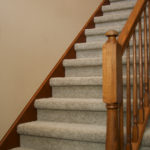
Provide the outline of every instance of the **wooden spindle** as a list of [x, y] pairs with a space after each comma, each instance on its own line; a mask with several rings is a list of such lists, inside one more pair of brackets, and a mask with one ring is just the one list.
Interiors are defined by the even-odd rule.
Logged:
[[108, 38], [107, 42], [104, 44], [103, 49], [103, 74], [103, 100], [107, 107], [107, 126], [106, 145], [106, 150], [118, 150], [120, 149], [119, 144], [120, 146], [119, 133], [119, 116], [118, 107], [122, 100], [122, 95], [123, 95], [122, 91], [123, 87], [122, 76], [122, 53], [120, 45], [117, 42], [116, 38], [118, 34], [116, 31], [112, 30], [111, 30], [107, 32], [106, 35]]
[[136, 52], [136, 39], [135, 30], [133, 33], [133, 123], [132, 138], [132, 142], [137, 142], [138, 138], [138, 128], [137, 113], [138, 115], [137, 110], [138, 110], [137, 105], [137, 67]]
[[149, 25], [148, 23], [149, 31], [149, 73], [148, 71], [149, 75], [148, 73], [149, 77], [149, 96], [150, 94], [150, 2], [149, 0], [148, 7], [148, 21]]
[[147, 23], [146, 12], [146, 8], [145, 6], [144, 13], [144, 77], [145, 89], [144, 102], [144, 106], [147, 107], [149, 106], [149, 90], [148, 83], [149, 85], [148, 76], [148, 53], [147, 38]]
[[126, 76], [127, 76], [126, 80], [127, 84], [127, 108], [126, 106], [127, 110], [127, 123], [126, 121], [127, 125], [125, 126], [127, 126], [126, 130], [127, 129], [126, 133], [127, 131], [127, 136], [126, 140], [127, 140], [126, 150], [131, 150], [131, 92], [130, 77], [130, 48], [128, 43], [126, 57], [127, 64], [127, 68], [126, 72], [127, 72]]
[[119, 135], [119, 141], [120, 145], [119, 146], [119, 150], [124, 150], [124, 114], [123, 110], [124, 112], [123, 107], [123, 96], [122, 99], [120, 103], [119, 104], [119, 132], [120, 130]]
[[144, 112], [143, 97], [143, 60], [142, 45], [142, 31], [141, 22], [141, 18], [139, 21], [139, 122], [140, 124], [144, 122]]

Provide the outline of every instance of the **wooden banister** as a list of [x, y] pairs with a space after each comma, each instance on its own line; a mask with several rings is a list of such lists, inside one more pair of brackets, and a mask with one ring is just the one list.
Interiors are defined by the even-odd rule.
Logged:
[[123, 29], [118, 38], [118, 42], [121, 46], [122, 50], [122, 53], [124, 53], [125, 49], [127, 46], [134, 30], [140, 17], [141, 17], [141, 14], [145, 7], [147, 1], [145, 0], [138, 0], [134, 8], [127, 21]]
[[74, 44], [77, 43], [85, 42], [86, 40], [84, 32], [86, 28], [92, 28], [95, 26], [94, 21], [94, 17], [97, 16], [103, 16], [102, 9], [101, 9], [103, 5], [109, 4], [109, 0], [103, 0], [91, 16], [87, 22], [76, 37], [70, 45], [66, 51], [55, 66], [46, 78], [38, 89], [29, 101], [28, 103], [20, 114], [0, 142], [0, 150], [7, 150], [16, 147], [20, 145], [19, 136], [17, 133], [17, 128], [18, 124], [26, 122], [33, 121], [37, 119], [37, 113], [35, 108], [34, 107], [34, 101], [38, 98], [42, 98], [51, 97], [52, 95], [52, 91], [50, 86], [49, 85], [49, 79], [52, 77], [64, 77], [65, 74], [63, 65], [62, 64], [63, 60], [66, 59], [71, 59], [76, 57], [76, 54], [74, 48]]
[[[117, 40], [116, 39], [117, 33], [113, 30], [106, 33], [108, 39], [103, 47], [103, 100], [107, 107], [107, 127], [106, 146], [106, 150], [121, 150], [125, 148], [128, 150], [139, 150], [142, 140], [143, 136], [150, 114], [150, 58], [150, 43], [148, 49], [148, 42], [150, 42], [150, 5], [150, 0], [137, 0], [137, 2]], [[126, 83], [122, 79], [122, 58], [126, 53]], [[123, 115], [123, 94], [122, 90], [124, 85], [126, 91], [126, 116]], [[126, 130], [126, 137], [124, 136], [123, 129], [123, 122], [126, 118], [126, 123], [124, 127]], [[148, 38], [148, 31], [149, 33], [149, 41]], [[124, 143], [124, 139], [127, 141]], [[133, 46], [131, 47], [130, 42]], [[149, 31], [147, 28], [148, 25]]]

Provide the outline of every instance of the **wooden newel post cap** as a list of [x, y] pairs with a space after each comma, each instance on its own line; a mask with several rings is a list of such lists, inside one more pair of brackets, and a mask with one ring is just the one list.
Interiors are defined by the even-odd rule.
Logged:
[[118, 32], [114, 30], [111, 30], [107, 31], [105, 35], [108, 37], [117, 37], [118, 36]]

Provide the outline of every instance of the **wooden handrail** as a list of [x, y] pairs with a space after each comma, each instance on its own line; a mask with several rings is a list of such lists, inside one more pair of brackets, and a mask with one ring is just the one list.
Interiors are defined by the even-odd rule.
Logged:
[[127, 21], [123, 29], [118, 38], [118, 42], [120, 45], [122, 49], [122, 54], [124, 53], [125, 49], [127, 46], [134, 30], [136, 26], [138, 21], [140, 18], [142, 12], [146, 4], [147, 0], [138, 0], [134, 8]]
[[6, 150], [19, 146], [20, 141], [19, 140], [19, 136], [17, 133], [17, 128], [18, 124], [26, 122], [33, 121], [37, 119], [37, 112], [35, 108], [34, 107], [34, 101], [38, 98], [42, 98], [51, 97], [52, 95], [52, 91], [50, 85], [49, 87], [49, 82], [50, 78], [55, 77], [64, 77], [65, 73], [64, 68], [62, 63], [64, 59], [71, 59], [76, 57], [75, 51], [74, 48], [74, 44], [77, 43], [85, 42], [86, 40], [85, 34], [84, 33], [85, 29], [89, 28], [93, 28], [95, 26], [94, 21], [94, 17], [97, 16], [103, 16], [102, 9], [101, 9], [103, 5], [105, 5], [109, 4], [109, 0], [103, 0], [91, 16], [87, 22], [70, 45], [58, 62], [52, 70], [48, 75], [41, 85], [29, 101], [23, 110], [12, 125], [8, 131], [5, 135], [0, 142], [0, 150]]

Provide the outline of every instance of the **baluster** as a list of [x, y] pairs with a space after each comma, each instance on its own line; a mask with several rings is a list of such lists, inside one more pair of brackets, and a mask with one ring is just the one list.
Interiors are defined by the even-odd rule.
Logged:
[[149, 25], [149, 73], [148, 71], [149, 75], [149, 95], [150, 93], [150, 2], [149, 0], [148, 7], [148, 17], [149, 23], [148, 21]]
[[126, 81], [127, 83], [127, 123], [126, 121], [127, 125], [127, 129], [126, 127], [127, 131], [127, 143], [126, 150], [131, 150], [131, 89], [130, 85], [131, 87], [130, 82], [130, 48], [128, 43], [127, 50], [126, 58], [127, 62], [127, 71], [126, 69], [127, 75]]
[[144, 102], [144, 106], [147, 107], [149, 106], [149, 94], [148, 91], [149, 93], [148, 89], [149, 91], [148, 87], [148, 83], [149, 85], [148, 80], [148, 53], [147, 38], [147, 26], [146, 11], [146, 7], [144, 10], [144, 75], [145, 89]]
[[139, 102], [139, 123], [143, 123], [144, 121], [144, 112], [143, 97], [143, 57], [142, 53], [143, 55], [142, 50], [142, 31], [141, 22], [141, 18], [139, 21], [139, 99], [140, 97]]
[[124, 123], [124, 117], [123, 113], [124, 115], [123, 110], [123, 96], [120, 104], [119, 102], [119, 132], [120, 136], [119, 134], [119, 141], [120, 139], [119, 143], [120, 141], [119, 150], [123, 150], [124, 148], [124, 127], [123, 129]]
[[133, 33], [133, 123], [132, 138], [132, 142], [137, 142], [138, 138], [138, 127], [137, 122], [138, 124], [137, 119], [137, 108], [138, 110], [137, 105], [137, 67], [136, 62], [137, 64], [136, 55], [136, 39], [135, 30]]

